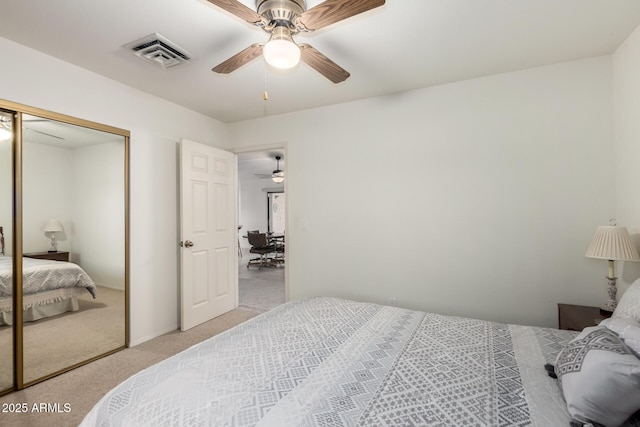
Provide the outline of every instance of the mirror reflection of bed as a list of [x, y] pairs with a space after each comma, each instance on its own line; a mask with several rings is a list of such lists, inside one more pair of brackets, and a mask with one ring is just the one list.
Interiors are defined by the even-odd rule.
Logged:
[[[122, 332], [124, 328], [124, 291], [101, 286], [95, 286], [96, 299], [89, 291], [82, 287], [60, 288], [64, 291], [58, 295], [55, 291], [46, 291], [35, 294], [35, 298], [30, 298], [26, 293], [23, 299], [25, 317], [24, 328], [25, 370], [27, 381], [37, 379], [118, 347], [123, 344]], [[10, 337], [11, 331], [10, 327], [12, 313], [5, 308], [0, 317], [0, 336], [4, 342], [4, 335]], [[42, 261], [34, 267], [46, 272], [48, 264], [65, 270], [64, 264], [69, 264], [71, 271], [79, 267], [75, 264], [56, 261]], [[28, 270], [35, 266], [28, 266], [30, 259], [25, 256], [23, 270], [28, 278]], [[0, 348], [1, 358], [11, 358], [11, 353]], [[72, 345], [78, 338], [81, 345]], [[8, 376], [0, 372], [0, 379]], [[47, 294], [51, 302], [47, 304]]]
[[[79, 311], [78, 296], [88, 292], [95, 300], [97, 288], [95, 284], [86, 272], [77, 264], [68, 262], [68, 252], [57, 252], [38, 254], [39, 258], [33, 258], [25, 254], [22, 260], [23, 272], [23, 321], [32, 322], [67, 312]], [[12, 296], [12, 266], [13, 260], [11, 256], [4, 256], [4, 248], [2, 246], [0, 260], [0, 326], [9, 326], [13, 324]], [[58, 259], [58, 254], [65, 254], [64, 258]]]
[[[22, 230], [23, 274], [23, 367], [25, 384], [56, 374], [63, 370], [125, 346], [125, 205], [124, 138], [118, 135], [24, 114], [23, 119]], [[0, 342], [10, 342], [12, 317], [10, 298], [0, 293]], [[11, 365], [3, 362], [0, 366], [0, 390], [6, 388], [4, 382], [12, 380]], [[0, 258], [0, 266], [5, 263], [11, 284], [11, 245], [7, 244], [4, 258]], [[0, 218], [6, 242], [11, 242], [11, 218]], [[0, 346], [0, 361], [12, 360], [12, 347]], [[47, 224], [54, 218], [59, 225], [53, 233]]]

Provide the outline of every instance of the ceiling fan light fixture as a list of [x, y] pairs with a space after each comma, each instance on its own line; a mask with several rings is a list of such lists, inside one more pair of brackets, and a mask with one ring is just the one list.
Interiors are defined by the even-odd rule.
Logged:
[[272, 66], [279, 69], [289, 69], [294, 67], [300, 62], [301, 54], [300, 49], [293, 40], [289, 29], [285, 26], [277, 26], [273, 31], [270, 39], [263, 48], [263, 54], [267, 63]]
[[273, 172], [272, 177], [273, 182], [278, 183], [280, 183], [284, 181], [284, 172], [280, 170], [277, 170]]
[[272, 174], [272, 178], [273, 182], [278, 183], [282, 183], [284, 180], [284, 171], [280, 170], [279, 167], [279, 160], [282, 158], [279, 156], [275, 156], [275, 158], [277, 162], [276, 170], [274, 170]]
[[12, 138], [12, 132], [3, 125], [0, 125], [0, 141], [8, 140]]

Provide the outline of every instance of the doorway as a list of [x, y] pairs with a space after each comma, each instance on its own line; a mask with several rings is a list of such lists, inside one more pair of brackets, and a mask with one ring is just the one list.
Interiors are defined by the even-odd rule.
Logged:
[[[286, 284], [288, 243], [286, 239], [287, 209], [286, 197], [287, 179], [285, 146], [256, 148], [245, 151], [236, 151], [238, 158], [238, 229], [239, 251], [238, 261], [239, 307], [263, 313], [282, 304], [287, 300], [287, 289]], [[269, 247], [274, 247], [274, 251], [263, 255], [252, 252], [247, 232], [265, 233]], [[277, 170], [284, 172], [285, 178], [283, 182], [274, 182], [273, 172]], [[280, 157], [278, 162], [275, 157]]]

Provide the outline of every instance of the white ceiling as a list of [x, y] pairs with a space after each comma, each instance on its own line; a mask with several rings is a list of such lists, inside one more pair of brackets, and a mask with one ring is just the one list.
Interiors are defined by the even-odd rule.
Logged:
[[[231, 122], [338, 103], [487, 75], [612, 53], [640, 23], [640, 0], [388, 0], [384, 6], [333, 25], [314, 33], [296, 35], [296, 41], [309, 43], [352, 74], [345, 82], [335, 85], [304, 64], [286, 73], [266, 70], [262, 57], [228, 75], [213, 74], [211, 68], [253, 43], [268, 40], [265, 33], [204, 0], [2, 0], [0, 7], [0, 36], [161, 97], [224, 122]], [[167, 70], [156, 68], [122, 48], [125, 44], [152, 33], [158, 33], [195, 56], [191, 63]], [[254, 0], [239, 0], [255, 10]], [[264, 102], [265, 74], [269, 100]], [[322, 0], [307, 0], [308, 9]]]
[[123, 137], [109, 133], [74, 125], [25, 114], [23, 117], [23, 138], [25, 142], [30, 142], [70, 149], [92, 145], [125, 141]]
[[[24, 142], [41, 144], [70, 149], [108, 143], [120, 142], [124, 141], [123, 137], [109, 133], [84, 127], [61, 122], [27, 114], [23, 114], [22, 133]], [[0, 112], [0, 122], [3, 128], [11, 131], [13, 127], [13, 119], [12, 114]]]
[[276, 168], [277, 163], [275, 157], [280, 155], [279, 169], [285, 172], [286, 178], [286, 162], [284, 158], [283, 150], [279, 149], [273, 149], [275, 150], [246, 152], [237, 154], [238, 160], [238, 178], [240, 182], [249, 180], [262, 179], [273, 187], [277, 185], [272, 182], [270, 177], [266, 177], [262, 175], [271, 175]]

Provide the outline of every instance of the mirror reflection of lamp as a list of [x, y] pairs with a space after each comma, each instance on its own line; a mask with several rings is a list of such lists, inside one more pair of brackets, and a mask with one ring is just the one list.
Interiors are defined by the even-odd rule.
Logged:
[[64, 230], [63, 229], [61, 223], [56, 219], [49, 219], [45, 225], [44, 230], [45, 234], [47, 233], [51, 233], [50, 237], [51, 241], [51, 245], [48, 252], [57, 252], [56, 232], [60, 232]]

